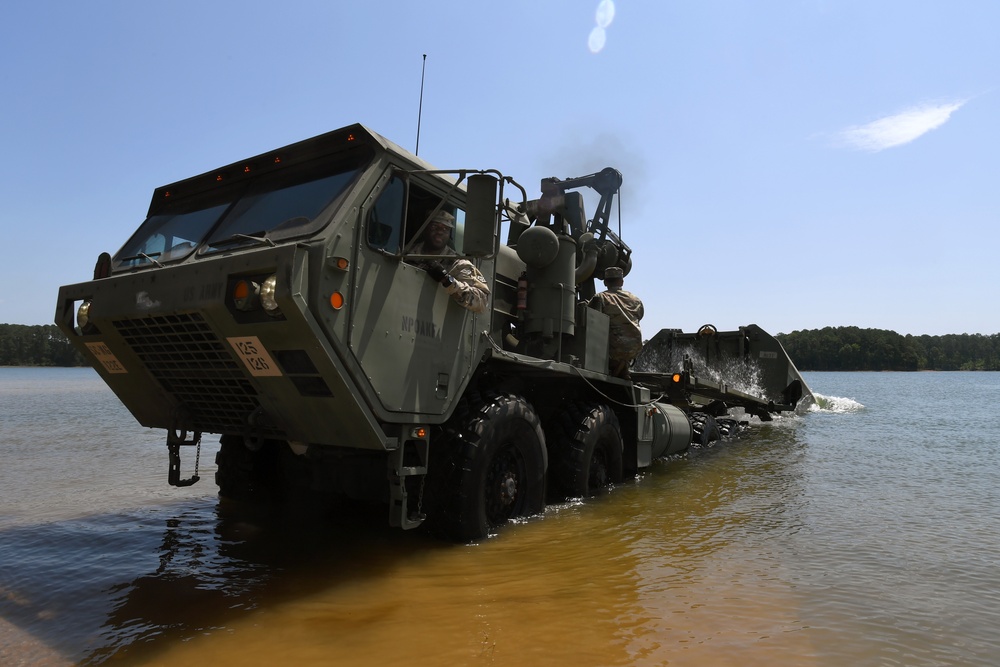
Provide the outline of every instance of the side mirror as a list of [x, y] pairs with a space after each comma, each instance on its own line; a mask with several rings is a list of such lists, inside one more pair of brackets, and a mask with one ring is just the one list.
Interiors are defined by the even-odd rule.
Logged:
[[106, 252], [102, 252], [99, 256], [94, 269], [94, 280], [106, 278], [111, 274], [111, 258], [110, 254]]
[[462, 253], [476, 257], [489, 257], [496, 253], [497, 223], [498, 219], [497, 202], [498, 180], [493, 176], [482, 174], [474, 174], [467, 179], [466, 211]]

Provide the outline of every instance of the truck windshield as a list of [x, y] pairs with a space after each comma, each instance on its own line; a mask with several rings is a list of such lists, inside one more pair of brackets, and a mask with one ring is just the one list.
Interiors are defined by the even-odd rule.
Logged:
[[289, 177], [265, 181], [250, 189], [240, 197], [212, 232], [207, 241], [208, 246], [214, 248], [253, 243], [253, 238], [276, 240], [300, 236], [315, 229], [313, 223], [354, 179], [357, 169], [319, 173], [314, 171]]
[[175, 211], [158, 214], [147, 218], [130, 240], [115, 256], [112, 263], [113, 270], [149, 266], [182, 259], [190, 254], [223, 213], [230, 206], [228, 201], [202, 207], [182, 207]]
[[179, 201], [147, 218], [132, 237], [113, 258], [113, 270], [119, 270], [158, 265], [183, 259], [203, 245], [207, 250], [230, 250], [234, 247], [264, 244], [268, 245], [313, 233], [328, 222], [333, 205], [357, 176], [361, 168], [356, 158], [349, 163], [328, 161], [322, 164], [303, 165], [288, 171], [267, 174], [255, 180], [205, 193], [189, 201]]

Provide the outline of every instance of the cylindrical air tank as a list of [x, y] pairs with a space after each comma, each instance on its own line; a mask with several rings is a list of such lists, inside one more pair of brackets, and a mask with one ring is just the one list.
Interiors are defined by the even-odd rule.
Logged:
[[685, 451], [689, 447], [692, 437], [692, 430], [690, 421], [683, 411], [673, 405], [655, 402], [650, 405], [655, 410], [652, 415], [653, 425], [652, 459]]
[[535, 226], [522, 233], [518, 241], [517, 251], [520, 258], [525, 261], [528, 282], [527, 307], [525, 314], [525, 333], [540, 334], [545, 337], [575, 333], [575, 280], [577, 245], [573, 238], [564, 234], [558, 234], [546, 227]]

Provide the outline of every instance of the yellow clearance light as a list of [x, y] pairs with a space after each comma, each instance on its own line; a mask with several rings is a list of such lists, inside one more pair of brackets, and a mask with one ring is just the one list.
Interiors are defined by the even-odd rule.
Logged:
[[336, 291], [331, 294], [330, 301], [331, 307], [335, 310], [339, 310], [343, 308], [345, 301], [343, 294], [337, 291]]
[[416, 438], [422, 439], [427, 437], [427, 427], [414, 427], [411, 431], [411, 437]]
[[332, 263], [335, 268], [342, 271], [346, 271], [349, 266], [349, 259], [342, 257], [332, 257]]
[[672, 377], [672, 381], [675, 383], [680, 383], [682, 378], [681, 374], [677, 373], [674, 373]]

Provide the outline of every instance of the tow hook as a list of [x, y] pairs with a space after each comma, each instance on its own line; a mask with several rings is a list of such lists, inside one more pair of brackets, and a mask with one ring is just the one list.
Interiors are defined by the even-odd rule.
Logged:
[[[168, 432], [167, 443], [169, 459], [168, 482], [171, 486], [180, 487], [190, 486], [199, 481], [198, 469], [200, 460], [201, 432], [192, 432], [189, 440], [187, 430], [178, 431], [173, 429]], [[181, 465], [180, 446], [192, 446], [196, 446], [196, 456], [193, 476], [184, 480], [180, 478], [180, 469]]]

